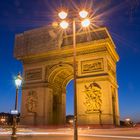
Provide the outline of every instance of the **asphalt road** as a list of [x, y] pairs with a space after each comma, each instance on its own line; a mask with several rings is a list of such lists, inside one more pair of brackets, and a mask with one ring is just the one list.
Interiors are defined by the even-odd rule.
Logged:
[[[87, 130], [89, 129], [79, 130], [79, 135], [78, 140], [140, 140], [140, 128], [135, 128], [129, 129], [124, 128], [120, 129], [93, 129]], [[34, 129], [26, 129], [18, 131], [18, 136], [17, 140], [73, 140], [73, 131], [68, 129], [56, 129], [51, 130], [41, 129], [36, 129], [32, 128]], [[8, 134], [6, 134], [2, 132], [0, 134], [0, 140], [11, 140], [10, 135], [10, 130]]]
[[[54, 136], [21, 136], [16, 139], [19, 140], [73, 140], [73, 136], [63, 136], [65, 135], [61, 136], [57, 136], [58, 135]], [[135, 139], [139, 140], [138, 139], [140, 140], [140, 138], [135, 138], [137, 137], [132, 138], [131, 136], [131, 138], [125, 137], [127, 138], [121, 137], [123, 138], [119, 137], [118, 138], [112, 137], [113, 138], [107, 137], [102, 137], [98, 136], [100, 137], [94, 137], [88, 136], [84, 137], [86, 136], [80, 136], [79, 135], [78, 140], [137, 140]], [[2, 136], [1, 138], [0, 136], [0, 140], [10, 140], [12, 139], [8, 136]]]

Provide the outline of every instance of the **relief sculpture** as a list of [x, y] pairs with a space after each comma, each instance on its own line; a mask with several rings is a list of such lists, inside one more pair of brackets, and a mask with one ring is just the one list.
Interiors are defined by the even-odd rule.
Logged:
[[94, 60], [90, 60], [82, 61], [81, 64], [82, 68], [81, 66], [82, 69], [81, 70], [82, 74], [90, 73], [102, 71], [104, 70], [103, 63], [103, 59], [92, 59]]
[[35, 113], [37, 109], [37, 105], [38, 101], [37, 103], [38, 99], [37, 94], [35, 91], [30, 91], [28, 94], [27, 98], [26, 107], [28, 112]]
[[84, 104], [86, 107], [86, 113], [90, 113], [99, 112], [101, 109], [102, 102], [101, 97], [102, 92], [101, 94], [101, 87], [96, 83], [94, 82], [89, 85], [90, 86], [85, 85], [85, 92], [84, 90], [85, 96], [85, 100]]

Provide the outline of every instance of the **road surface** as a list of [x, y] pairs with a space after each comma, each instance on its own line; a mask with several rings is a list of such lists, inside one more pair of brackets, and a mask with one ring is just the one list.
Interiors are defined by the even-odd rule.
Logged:
[[[78, 140], [140, 140], [140, 128], [117, 128], [113, 129], [79, 129], [78, 132]], [[17, 136], [18, 136], [17, 140], [73, 140], [73, 130], [71, 129], [50, 129], [52, 130], [46, 129], [39, 129], [30, 128], [26, 129], [18, 129]], [[11, 130], [7, 130], [3, 131], [0, 131], [0, 140], [10, 140], [11, 138], [10, 139], [11, 134]]]

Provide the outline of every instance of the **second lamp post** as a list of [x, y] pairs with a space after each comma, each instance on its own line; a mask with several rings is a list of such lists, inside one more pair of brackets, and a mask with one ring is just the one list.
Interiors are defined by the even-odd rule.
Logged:
[[16, 140], [17, 138], [16, 131], [16, 126], [17, 128], [16, 124], [17, 122], [17, 118], [18, 108], [17, 110], [18, 106], [18, 92], [20, 85], [21, 87], [22, 81], [22, 76], [21, 78], [20, 74], [18, 74], [15, 80], [16, 90], [15, 104], [14, 112], [16, 112], [16, 113], [12, 115], [14, 115], [13, 118], [13, 122], [12, 131], [11, 140]]

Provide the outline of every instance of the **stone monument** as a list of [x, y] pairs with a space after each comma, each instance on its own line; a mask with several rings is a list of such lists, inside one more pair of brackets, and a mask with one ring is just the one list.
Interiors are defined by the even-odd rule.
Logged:
[[[65, 34], [57, 28], [49, 27], [40, 28], [28, 31], [16, 35], [14, 53], [15, 58], [22, 62], [23, 66], [23, 73], [24, 83], [22, 89], [21, 117], [21, 124], [30, 125], [48, 125], [65, 124], [66, 116], [66, 87], [69, 81], [73, 79], [73, 54], [72, 37], [71, 33]], [[78, 123], [79, 125], [102, 124], [119, 125], [119, 118], [118, 95], [118, 87], [116, 77], [116, 62], [120, 59], [115, 49], [115, 45], [107, 29], [105, 28], [97, 28], [99, 29], [92, 30], [88, 32], [81, 32], [76, 34], [76, 41], [77, 39], [76, 49], [77, 57], [76, 55], [77, 71], [76, 69], [77, 77], [76, 81], [77, 85], [77, 111]]]

